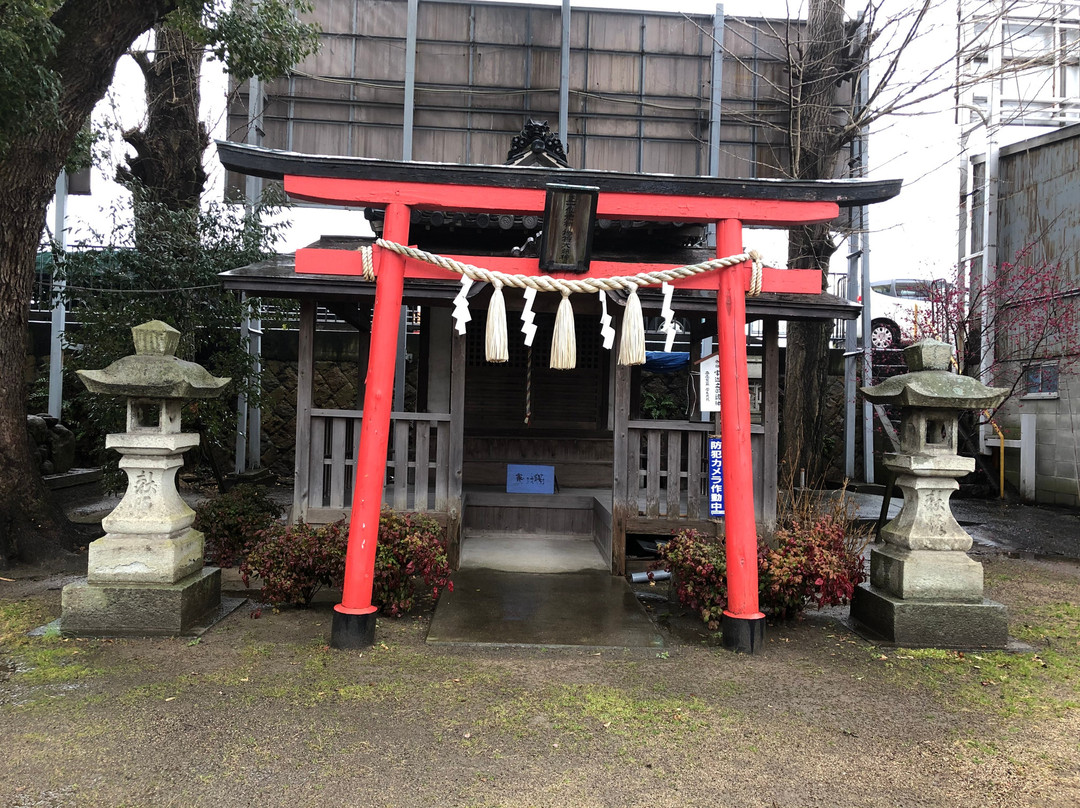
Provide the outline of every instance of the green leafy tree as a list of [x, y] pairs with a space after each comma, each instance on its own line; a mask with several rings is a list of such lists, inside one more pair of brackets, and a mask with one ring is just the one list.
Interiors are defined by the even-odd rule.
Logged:
[[258, 205], [250, 215], [219, 203], [198, 211], [171, 211], [162, 206], [153, 211], [154, 249], [140, 249], [135, 242], [141, 226], [129, 218], [112, 232], [104, 249], [78, 248], [56, 255], [56, 276], [66, 282], [62, 297], [72, 318], [81, 324], [78, 330], [65, 336], [69, 345], [77, 345], [65, 367], [66, 402], [84, 455], [94, 457], [96, 463], [116, 469], [118, 456], [104, 449], [104, 435], [125, 429], [125, 401], [89, 393], [74, 377], [74, 370], [102, 368], [133, 351], [130, 328], [152, 319], [164, 320], [181, 332], [177, 357], [204, 365], [214, 375], [233, 379], [226, 397], [190, 402], [184, 412], [185, 425], [199, 429], [211, 446], [227, 445], [235, 430], [234, 393], [242, 392], [253, 402], [258, 400], [259, 380], [238, 326], [248, 306], [237, 294], [222, 291], [217, 273], [268, 258], [280, 225], [265, 225], [267, 205]]
[[[0, 297], [0, 568], [17, 559], [30, 560], [51, 553], [74, 540], [64, 520], [47, 502], [43, 484], [31, 458], [26, 433], [24, 382], [28, 314], [37, 252], [56, 178], [73, 150], [95, 104], [105, 95], [118, 61], [142, 34], [165, 22], [180, 24], [195, 34], [238, 77], [277, 75], [302, 50], [266, 48], [285, 20], [308, 7], [295, 0], [264, 0], [256, 4], [236, 4], [231, 9], [219, 0], [9, 0], [0, 5]], [[246, 18], [252, 29], [235, 38], [235, 49], [226, 37]]]

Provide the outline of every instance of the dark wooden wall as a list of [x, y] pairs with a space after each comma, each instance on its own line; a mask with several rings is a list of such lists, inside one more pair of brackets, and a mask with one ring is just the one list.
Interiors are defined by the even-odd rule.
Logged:
[[[711, 16], [653, 12], [577, 9], [572, 11], [568, 133], [562, 133], [571, 167], [695, 175], [708, 173], [709, 123], [721, 114], [721, 177], [779, 177], [788, 163], [785, 102], [787, 21], [725, 18], [721, 110], [713, 109]], [[480, 164], [504, 162], [511, 139], [529, 116], [548, 120], [553, 130], [558, 128], [561, 26], [560, 7], [421, 0], [418, 10], [412, 159]], [[322, 51], [297, 67], [292, 75], [264, 86], [268, 100], [262, 124], [264, 146], [303, 152], [401, 159], [405, 101], [407, 3], [403, 0], [321, 0], [313, 15], [324, 31]], [[229, 117], [229, 138], [246, 140], [247, 85], [234, 94]]]

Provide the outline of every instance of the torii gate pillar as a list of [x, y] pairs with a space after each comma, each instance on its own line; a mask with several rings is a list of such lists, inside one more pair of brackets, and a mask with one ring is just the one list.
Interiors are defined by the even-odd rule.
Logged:
[[[718, 272], [717, 313], [720, 393], [721, 399], [721, 437], [724, 455], [725, 491], [734, 491], [736, 495], [725, 499], [725, 541], [727, 565], [728, 603], [721, 620], [723, 647], [751, 654], [764, 643], [765, 617], [758, 607], [757, 535], [752, 496], [745, 495], [753, 490], [750, 407], [745, 326], [745, 286], [746, 264], [726, 268]], [[728, 218], [717, 223], [717, 257], [742, 253], [742, 222]]]
[[[394, 383], [405, 272], [405, 258], [388, 251], [381, 261], [376, 286], [362, 420], [347, 549], [342, 602], [334, 607], [331, 631], [331, 645], [336, 648], [367, 648], [374, 644], [377, 606], [372, 605], [374, 571], [394, 390]], [[401, 203], [389, 203], [385, 209], [384, 232], [387, 238], [407, 241], [410, 221], [410, 209]]]

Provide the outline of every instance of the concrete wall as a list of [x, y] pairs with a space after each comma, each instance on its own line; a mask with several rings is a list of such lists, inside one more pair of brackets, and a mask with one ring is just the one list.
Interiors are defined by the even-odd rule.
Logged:
[[[999, 273], [1035, 273], [1053, 286], [1040, 289], [1052, 289], [1057, 319], [1068, 327], [1063, 332], [1045, 334], [1030, 309], [1003, 310], [998, 335], [998, 358], [1016, 357], [1002, 365], [994, 383], [1010, 387], [1032, 361], [1057, 362], [1060, 389], [1055, 397], [1026, 397], [1019, 392], [1002, 407], [999, 422], [1016, 438], [1020, 413], [1036, 413], [1036, 502], [1070, 506], [1080, 506], [1080, 367], [1076, 362], [1080, 348], [1075, 338], [1080, 320], [1080, 126], [1072, 126], [1001, 149], [998, 222]], [[1018, 481], [1018, 452], [1006, 450], [1007, 476]], [[1035, 286], [1030, 294], [1037, 294], [1041, 287]]]

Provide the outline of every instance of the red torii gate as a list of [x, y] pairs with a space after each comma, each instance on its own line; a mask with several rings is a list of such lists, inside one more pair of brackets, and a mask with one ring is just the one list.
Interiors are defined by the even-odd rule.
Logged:
[[[291, 197], [328, 204], [385, 208], [383, 239], [408, 245], [411, 209], [543, 216], [547, 183], [562, 179], [599, 188], [596, 217], [619, 220], [716, 223], [718, 258], [743, 253], [742, 225], [782, 227], [827, 222], [837, 217], [840, 206], [871, 204], [897, 195], [901, 182], [738, 180], [492, 166], [472, 166], [303, 155], [218, 141], [219, 156], [226, 169], [283, 181]], [[457, 274], [376, 246], [373, 255], [376, 285], [368, 367], [342, 602], [335, 607], [331, 644], [337, 647], [368, 647], [374, 642], [375, 610], [371, 600], [377, 534], [383, 491], [404, 278], [460, 280]], [[716, 290], [722, 439], [724, 450], [725, 490], [740, 493], [725, 500], [725, 537], [729, 604], [723, 615], [722, 634], [725, 647], [753, 653], [764, 639], [764, 618], [758, 604], [756, 528], [752, 492], [751, 426], [745, 330], [745, 292], [751, 287], [749, 262], [673, 282], [679, 288]], [[362, 275], [362, 259], [358, 252], [309, 248], [296, 251], [297, 273]], [[763, 269], [761, 291], [816, 294], [822, 291], [820, 271]], [[506, 274], [542, 275], [537, 258], [454, 255], [446, 257]], [[672, 268], [664, 265], [593, 260], [585, 277], [611, 277]], [[550, 272], [553, 277], [583, 278]]]

